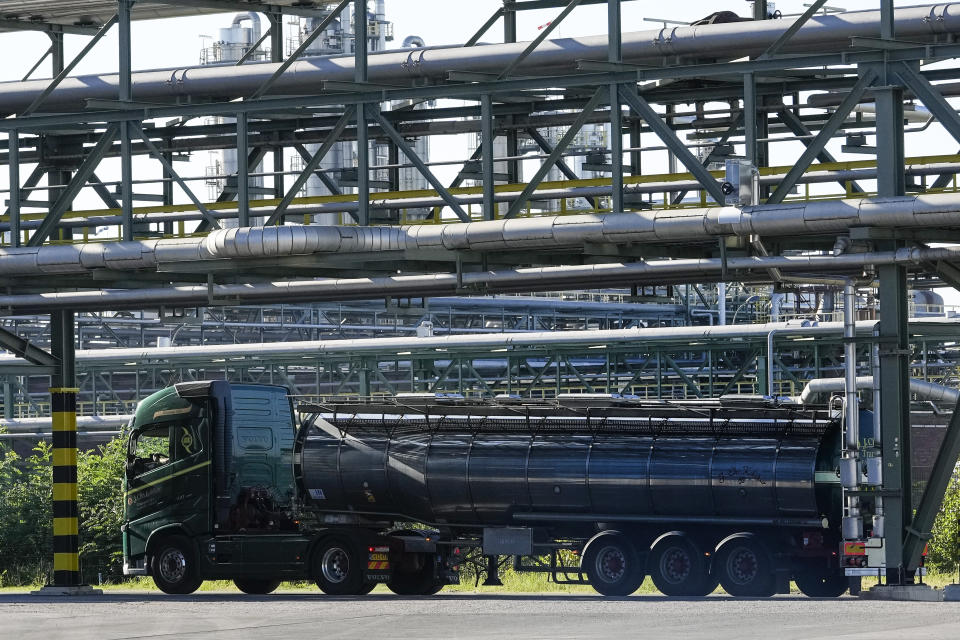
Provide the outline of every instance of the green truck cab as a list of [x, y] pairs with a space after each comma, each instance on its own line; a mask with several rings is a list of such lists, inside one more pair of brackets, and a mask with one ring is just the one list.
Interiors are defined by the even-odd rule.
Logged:
[[346, 595], [367, 593], [378, 583], [393, 584], [404, 577], [392, 573], [391, 566], [405, 563], [404, 539], [373, 528], [303, 525], [304, 501], [300, 499], [294, 475], [296, 419], [286, 387], [231, 384], [222, 381], [182, 383], [151, 395], [138, 405], [129, 437], [125, 487], [125, 519], [122, 531], [125, 575], [151, 575], [159, 588], [167, 593], [190, 594], [206, 579], [231, 579], [244, 592], [258, 594], [273, 592], [282, 580], [313, 580], [327, 593]]

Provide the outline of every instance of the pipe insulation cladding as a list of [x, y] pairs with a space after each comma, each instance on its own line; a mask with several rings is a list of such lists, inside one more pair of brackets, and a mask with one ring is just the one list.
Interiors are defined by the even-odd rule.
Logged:
[[934, 261], [960, 259], [960, 248], [945, 247], [926, 249], [900, 249], [896, 251], [858, 254], [753, 257], [722, 259], [692, 259], [511, 269], [460, 274], [452, 273], [343, 279], [331, 278], [260, 283], [200, 285], [124, 290], [91, 290], [0, 296], [0, 314], [45, 312], [54, 309], [86, 310], [151, 309], [166, 305], [193, 307], [199, 305], [279, 302], [288, 300], [335, 301], [396, 297], [454, 295], [466, 288], [491, 293], [549, 291], [567, 287], [597, 288], [639, 284], [664, 284], [695, 281], [703, 282], [720, 278], [769, 282], [771, 270], [802, 274], [825, 273], [859, 276], [865, 267], [892, 264], [912, 266]]
[[[659, 66], [667, 62], [674, 65], [690, 59], [734, 59], [762, 53], [792, 25], [790, 20], [768, 20], [696, 26], [676, 26], [622, 34], [623, 62]], [[419, 48], [368, 55], [368, 82], [399, 86], [445, 80], [449, 71], [499, 74], [521, 55], [529, 43]], [[253, 95], [279, 68], [279, 62], [241, 65], [176, 68], [135, 72], [131, 80], [134, 101], [166, 101], [200, 97], [227, 100]], [[860, 11], [812, 17], [783, 47], [781, 53], [802, 53], [847, 49], [850, 37], [878, 37], [881, 27], [881, 11]], [[514, 74], [543, 76], [576, 73], [578, 60], [606, 60], [609, 52], [606, 35], [545, 41], [514, 69]], [[270, 91], [274, 94], [303, 95], [319, 92], [324, 81], [354, 82], [354, 60], [352, 56], [309, 58], [295, 62], [277, 80]], [[928, 43], [960, 34], [960, 4], [948, 3], [896, 9], [895, 16], [897, 38]], [[67, 78], [43, 101], [43, 111], [80, 111], [88, 99], [119, 100], [119, 74], [103, 74]], [[28, 107], [50, 82], [46, 80], [0, 83], [0, 113], [16, 113]]]
[[846, 233], [851, 227], [960, 228], [960, 194], [940, 194], [882, 198], [872, 198], [763, 205], [742, 208], [726, 207], [643, 211], [611, 214], [567, 215], [440, 225], [420, 225], [397, 227], [301, 226], [237, 228], [217, 230], [202, 238], [167, 239], [76, 245], [51, 245], [39, 247], [0, 248], [0, 271], [6, 276], [82, 274], [101, 269], [122, 270], [153, 270], [165, 265], [203, 261], [258, 259], [317, 254], [380, 254], [393, 251], [415, 259], [418, 252], [455, 251], [476, 251], [481, 252], [560, 249], [593, 244], [631, 244], [703, 241], [712, 237], [757, 235], [768, 237]]

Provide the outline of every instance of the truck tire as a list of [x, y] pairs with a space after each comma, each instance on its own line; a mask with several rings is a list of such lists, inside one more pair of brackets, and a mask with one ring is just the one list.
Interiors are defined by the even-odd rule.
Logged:
[[828, 598], [835, 598], [844, 594], [849, 589], [849, 581], [842, 571], [807, 567], [796, 572], [794, 581], [801, 592], [809, 597]]
[[759, 539], [750, 534], [739, 534], [729, 537], [720, 543], [716, 553], [715, 568], [722, 586], [727, 593], [736, 597], [771, 597], [776, 591], [776, 584], [773, 560], [769, 552]]
[[389, 590], [398, 595], [416, 595], [420, 596], [433, 594], [438, 591], [432, 559], [426, 554], [417, 554], [423, 556], [421, 566], [413, 570], [402, 570], [402, 562], [395, 566], [390, 581], [385, 584]]
[[202, 583], [202, 579], [198, 577], [196, 555], [189, 540], [185, 536], [176, 535], [163, 538], [154, 545], [150, 555], [150, 567], [154, 582], [159, 589], [167, 594], [180, 595], [190, 594], [196, 591]]
[[263, 579], [248, 579], [235, 579], [234, 582], [236, 587], [243, 593], [251, 595], [263, 595], [271, 593], [277, 589], [281, 583], [281, 580]]
[[364, 562], [357, 545], [345, 539], [339, 538], [329, 538], [319, 544], [313, 556], [313, 577], [318, 587], [325, 593], [329, 595], [362, 595], [369, 592], [363, 590], [367, 586], [364, 582]]
[[643, 582], [644, 572], [640, 556], [629, 539], [618, 532], [603, 532], [589, 541], [581, 559], [581, 571], [586, 574], [591, 585], [596, 591], [606, 596], [627, 596], [635, 592]]
[[705, 596], [716, 588], [717, 583], [710, 573], [707, 557], [696, 543], [682, 532], [670, 532], [657, 539], [650, 550], [649, 571], [654, 584], [661, 593], [668, 596], [691, 597]]

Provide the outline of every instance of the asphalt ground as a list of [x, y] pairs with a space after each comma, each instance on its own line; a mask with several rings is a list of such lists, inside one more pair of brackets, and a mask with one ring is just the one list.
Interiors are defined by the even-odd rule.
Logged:
[[667, 598], [652, 595], [610, 599], [591, 595], [549, 594], [441, 594], [431, 597], [404, 597], [374, 594], [361, 597], [338, 597], [290, 592], [261, 596], [208, 592], [185, 596], [111, 591], [108, 595], [79, 598], [48, 597], [6, 593], [0, 595], [0, 638], [15, 640], [108, 640], [156, 638], [236, 640], [277, 638], [358, 639], [495, 638], [499, 640], [613, 638], [708, 640], [759, 638], [781, 640], [913, 638], [960, 640], [960, 602], [932, 603], [863, 601], [849, 596], [837, 599], [814, 599], [796, 596], [779, 596], [768, 599], [736, 599], [722, 595], [688, 599]]

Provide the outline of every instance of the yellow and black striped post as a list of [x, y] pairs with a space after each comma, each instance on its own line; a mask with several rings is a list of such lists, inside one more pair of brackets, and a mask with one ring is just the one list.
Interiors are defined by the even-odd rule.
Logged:
[[78, 389], [72, 388], [50, 388], [52, 399], [53, 486], [53, 511], [54, 587], [75, 587], [81, 584], [79, 564], [79, 522], [77, 468], [77, 435], [76, 402]]

